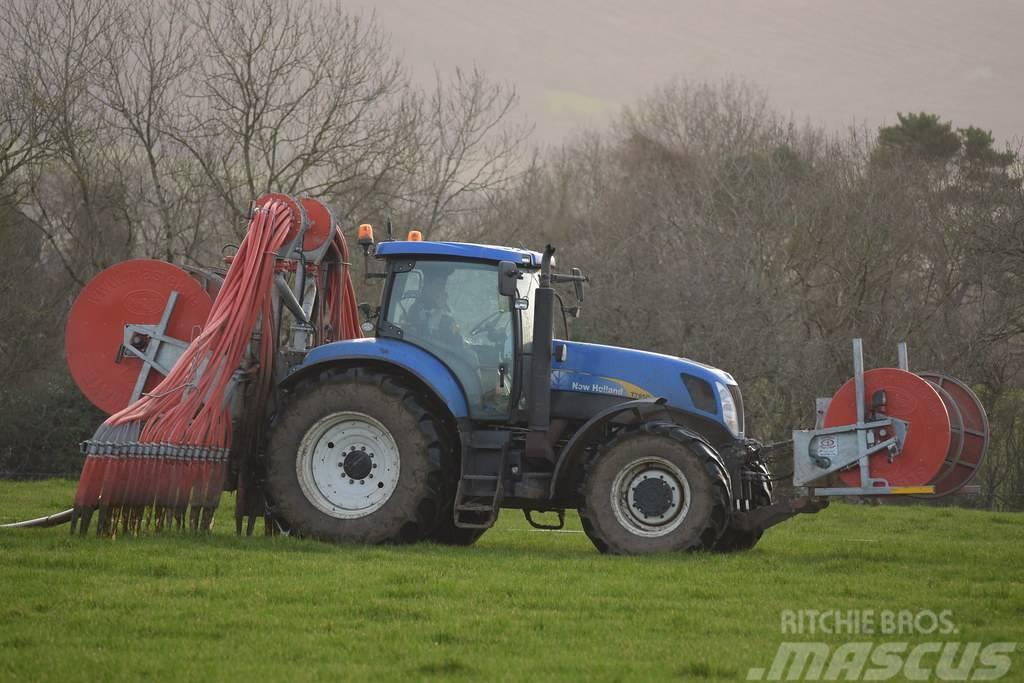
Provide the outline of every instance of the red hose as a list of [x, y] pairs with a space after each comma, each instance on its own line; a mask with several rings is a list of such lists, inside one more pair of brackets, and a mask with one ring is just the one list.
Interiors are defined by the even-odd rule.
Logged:
[[[272, 295], [278, 254], [295, 233], [294, 213], [287, 202], [274, 199], [257, 209], [228, 271], [203, 330], [156, 388], [105, 421], [88, 445], [87, 456], [76, 496], [72, 526], [83, 519], [83, 534], [93, 509], [101, 508], [101, 533], [115, 533], [119, 523], [124, 530], [137, 530], [145, 513], [155, 516], [158, 529], [173, 520], [183, 525], [189, 506], [192, 529], [209, 527], [227, 475], [227, 457], [233, 437], [228, 391], [246, 355], [255, 331], [260, 331], [255, 370], [256, 402], [261, 410], [270, 394], [276, 342], [272, 313]], [[316, 278], [322, 296], [317, 303], [316, 344], [361, 336], [354, 291], [349, 271], [347, 245], [340, 230], [335, 230], [324, 266], [307, 265], [307, 274]]]

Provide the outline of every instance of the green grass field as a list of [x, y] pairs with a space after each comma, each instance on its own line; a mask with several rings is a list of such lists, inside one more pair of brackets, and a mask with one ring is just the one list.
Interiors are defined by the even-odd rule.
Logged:
[[[748, 668], [769, 666], [781, 641], [800, 639], [780, 635], [780, 613], [799, 609], [952, 611], [959, 635], [897, 637], [914, 642], [956, 639], [987, 642], [1024, 640], [1024, 516], [949, 509], [834, 505], [818, 515], [792, 520], [770, 531], [755, 551], [735, 556], [689, 555], [628, 558], [599, 556], [582, 533], [536, 532], [511, 510], [473, 547], [340, 547], [280, 537], [235, 538], [229, 514], [222, 515], [215, 535], [197, 538], [173, 534], [113, 540], [69, 537], [67, 529], [0, 531], [0, 680], [98, 681], [156, 679], [194, 680], [470, 679], [731, 680], [746, 678]], [[0, 483], [0, 523], [65, 509], [74, 492], [74, 482], [53, 481], [36, 483]], [[1024, 659], [1018, 646], [1007, 680], [1024, 680]], [[815, 637], [838, 644], [851, 637]]]

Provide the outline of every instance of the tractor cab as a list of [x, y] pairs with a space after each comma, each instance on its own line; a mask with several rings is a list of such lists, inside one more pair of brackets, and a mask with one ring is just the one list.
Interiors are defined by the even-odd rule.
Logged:
[[401, 339], [422, 349], [438, 359], [451, 370], [465, 394], [469, 416], [473, 420], [508, 422], [513, 416], [513, 409], [524, 392], [524, 362], [532, 346], [536, 290], [539, 284], [540, 253], [507, 248], [439, 242], [398, 241], [381, 243], [375, 254], [386, 261], [386, 281], [377, 328], [377, 336]]

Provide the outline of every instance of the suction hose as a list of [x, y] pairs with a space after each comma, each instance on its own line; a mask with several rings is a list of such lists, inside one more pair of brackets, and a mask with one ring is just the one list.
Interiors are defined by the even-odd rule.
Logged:
[[0, 525], [1, 529], [36, 528], [42, 528], [62, 525], [70, 522], [72, 518], [73, 509], [69, 509], [62, 512], [39, 518]]

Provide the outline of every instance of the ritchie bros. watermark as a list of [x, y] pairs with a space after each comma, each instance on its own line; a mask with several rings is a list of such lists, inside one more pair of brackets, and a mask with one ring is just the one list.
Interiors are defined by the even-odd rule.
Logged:
[[800, 680], [809, 681], [852, 680], [883, 681], [901, 677], [908, 680], [999, 680], [1010, 671], [1017, 642], [998, 642], [988, 643], [962, 640], [952, 610], [876, 610], [803, 609], [781, 611], [780, 632], [786, 640], [780, 644], [770, 665], [748, 669], [747, 680], [758, 681]]

